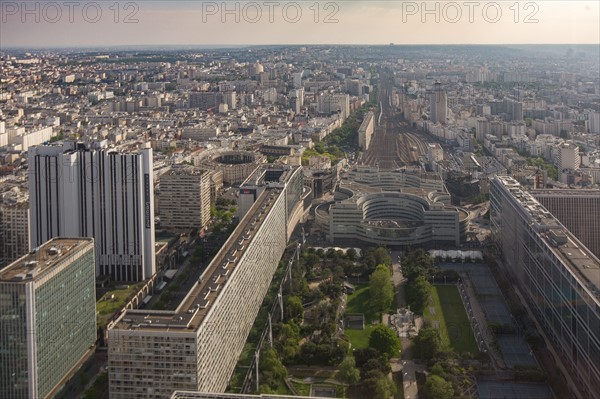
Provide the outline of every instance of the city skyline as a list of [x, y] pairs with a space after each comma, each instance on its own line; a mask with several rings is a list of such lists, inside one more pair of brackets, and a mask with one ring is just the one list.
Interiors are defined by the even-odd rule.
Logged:
[[116, 2], [112, 3], [94, 2], [58, 2], [40, 1], [28, 3], [3, 2], [0, 29], [0, 44], [2, 48], [26, 47], [135, 46], [157, 45], [170, 46], [239, 46], [265, 44], [341, 44], [520, 44], [598, 44], [600, 35], [600, 4], [592, 1], [550, 1], [528, 2], [483, 1], [477, 2], [348, 1], [328, 2], [211, 2], [189, 1]]
[[[0, 365], [0, 397], [31, 398], [109, 397], [113, 399], [246, 398], [270, 392], [355, 399], [423, 396], [440, 387], [444, 398], [588, 398], [600, 395], [600, 209], [600, 46], [596, 44], [407, 45], [395, 40], [377, 45], [172, 45], [134, 45], [69, 48], [69, 43], [90, 42], [89, 31], [73, 22], [71, 36], [55, 49], [0, 48]], [[208, 41], [260, 39], [261, 27], [239, 31], [219, 22], [203, 38]], [[63, 5], [104, 8], [105, 18], [136, 3], [45, 3], [44, 18]], [[33, 19], [43, 3], [2, 1], [0, 19], [18, 16], [20, 6]], [[97, 41], [138, 40], [97, 21]], [[147, 42], [187, 29], [165, 18]], [[294, 39], [307, 42], [315, 33], [297, 22]], [[372, 31], [367, 24], [354, 24], [355, 33], [345, 35], [350, 42]], [[306, 367], [329, 378], [317, 384], [304, 380]], [[222, 3], [204, 2], [205, 11], [217, 18]], [[515, 32], [497, 24], [496, 39], [505, 40]], [[32, 30], [40, 47], [55, 37]], [[178, 1], [169, 10], [175, 16], [186, 4]], [[414, 31], [448, 37], [425, 26]], [[568, 22], [554, 28], [570, 37]], [[156, 13], [166, 3], [148, 3]], [[270, 40], [288, 40], [283, 30]], [[355, 1], [348, 10], [367, 10]], [[325, 3], [289, 3], [303, 5], [325, 7]], [[315, 32], [324, 41], [339, 39]]]

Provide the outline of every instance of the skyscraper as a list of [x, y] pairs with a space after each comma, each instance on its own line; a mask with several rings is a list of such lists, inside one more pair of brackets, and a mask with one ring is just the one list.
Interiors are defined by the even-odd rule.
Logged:
[[0, 313], [2, 317], [0, 325], [0, 397], [15, 399], [39, 399], [53, 397], [91, 351], [96, 340], [96, 323], [94, 257], [93, 239], [67, 238], [57, 238], [46, 243], [33, 252], [19, 259], [0, 272]]
[[88, 148], [81, 144], [69, 142], [62, 145], [33, 147], [29, 152], [30, 232], [31, 247], [35, 247], [54, 237], [63, 236], [94, 237], [96, 247], [96, 275], [110, 275], [113, 279], [121, 281], [139, 281], [149, 278], [155, 273], [154, 208], [152, 161], [152, 150], [148, 147], [133, 153], [125, 153], [107, 149], [98, 144]]
[[563, 143], [558, 146], [557, 151], [557, 165], [560, 171], [567, 169], [570, 170], [576, 170], [580, 167], [581, 159], [579, 152], [579, 147], [574, 144], [568, 143]]
[[430, 96], [430, 119], [435, 123], [446, 123], [447, 113], [447, 96], [446, 92], [440, 83], [436, 82], [434, 85], [434, 89]]

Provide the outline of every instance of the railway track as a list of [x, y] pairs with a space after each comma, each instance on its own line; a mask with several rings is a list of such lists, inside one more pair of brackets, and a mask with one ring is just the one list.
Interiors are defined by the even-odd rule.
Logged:
[[420, 156], [427, 153], [427, 144], [419, 137], [413, 133], [409, 133], [406, 124], [400, 122], [393, 108], [389, 106], [388, 93], [391, 91], [389, 87], [383, 87], [384, 82], [390, 82], [382, 72], [379, 86], [381, 113], [380, 122], [375, 130], [374, 135], [368, 150], [363, 153], [362, 163], [371, 166], [377, 166], [381, 169], [388, 170], [396, 169], [404, 166], [416, 164]]

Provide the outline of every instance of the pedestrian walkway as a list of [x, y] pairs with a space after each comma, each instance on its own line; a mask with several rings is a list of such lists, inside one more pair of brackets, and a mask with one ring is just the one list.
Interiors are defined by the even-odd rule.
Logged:
[[[390, 361], [392, 373], [402, 373], [404, 397], [406, 399], [414, 399], [418, 398], [418, 391], [416, 379], [416, 371], [423, 371], [425, 367], [416, 363], [412, 360], [411, 341], [407, 338], [401, 338], [403, 353], [402, 359], [393, 358]], [[402, 274], [400, 264], [395, 260], [393, 260], [393, 271], [392, 280], [396, 290], [397, 308], [405, 308], [406, 306], [404, 285], [407, 281]]]

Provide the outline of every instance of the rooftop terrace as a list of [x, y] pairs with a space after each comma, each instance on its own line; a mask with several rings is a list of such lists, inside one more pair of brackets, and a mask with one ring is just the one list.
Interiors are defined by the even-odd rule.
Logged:
[[61, 263], [61, 261], [85, 246], [93, 243], [93, 240], [88, 238], [56, 238], [49, 241], [17, 260], [0, 271], [0, 281], [7, 282], [29, 282], [39, 278], [47, 272]]

